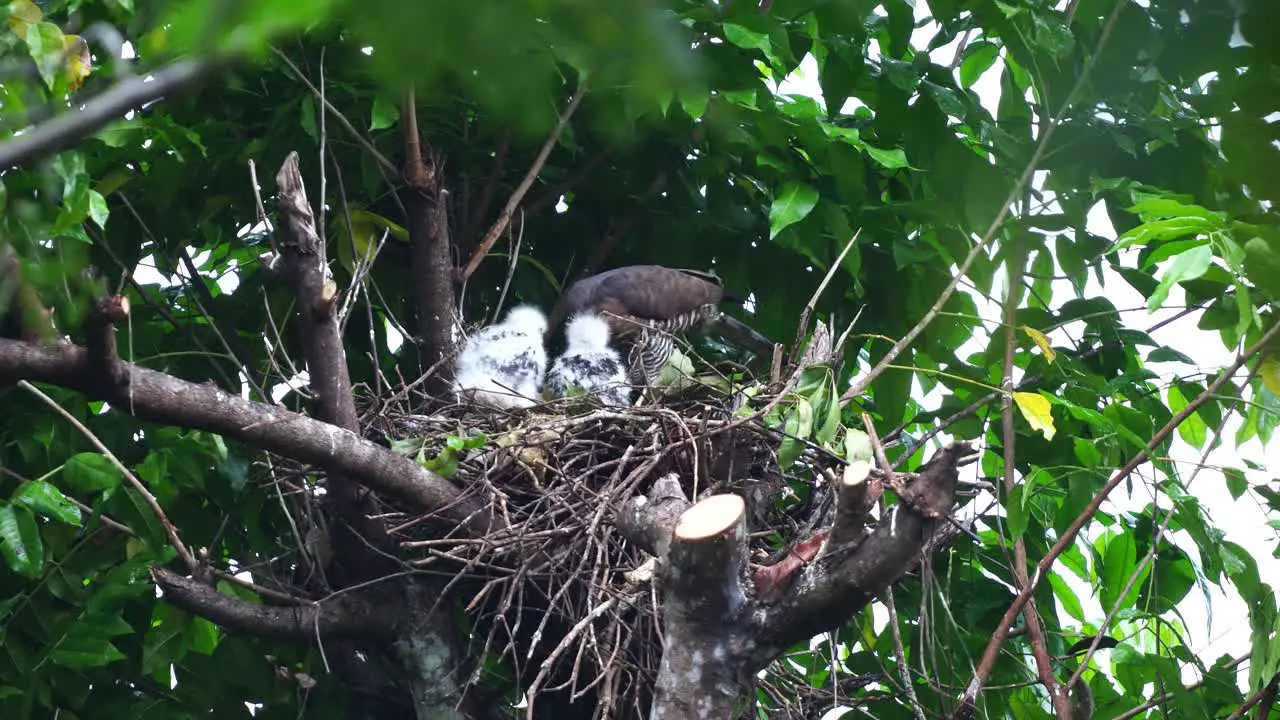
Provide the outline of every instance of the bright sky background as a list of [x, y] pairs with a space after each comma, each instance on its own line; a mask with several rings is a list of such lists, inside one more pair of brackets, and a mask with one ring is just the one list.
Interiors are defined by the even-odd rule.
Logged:
[[[1262, 578], [1280, 578], [1280, 561], [1271, 555], [1277, 544], [1277, 531], [1267, 526], [1267, 514], [1253, 493], [1232, 500], [1218, 467], [1244, 468], [1243, 457], [1270, 469], [1280, 468], [1280, 448], [1278, 442], [1265, 449], [1255, 438], [1236, 450], [1233, 439], [1241, 420], [1234, 414], [1222, 429], [1227, 440], [1208, 456], [1208, 467], [1201, 471], [1189, 489], [1200, 498], [1216, 525], [1226, 531], [1227, 538], [1254, 553]], [[1250, 643], [1246, 609], [1235, 592], [1212, 587], [1210, 602], [1195, 588], [1179, 606], [1194, 651], [1208, 663], [1223, 653], [1238, 657], [1248, 651]], [[1231, 362], [1234, 353], [1223, 347], [1218, 333], [1198, 330], [1194, 314], [1151, 333], [1154, 339], [1195, 359], [1201, 367], [1172, 362], [1150, 365], [1162, 380], [1212, 371]], [[1117, 276], [1110, 277], [1104, 290], [1091, 273], [1085, 297], [1105, 295], [1119, 310], [1137, 309], [1124, 314], [1125, 325], [1143, 330], [1176, 313], [1186, 301], [1177, 287], [1166, 302], [1170, 308], [1148, 314], [1143, 297]], [[1154, 499], [1164, 508], [1168, 501], [1154, 496], [1150, 486], [1151, 466], [1139, 469], [1139, 480], [1130, 497], [1121, 485], [1103, 507], [1110, 513], [1138, 512]], [[779, 94], [804, 94], [822, 103], [815, 59], [806, 55], [798, 70], [778, 87]], [[995, 116], [1002, 65], [997, 62], [973, 87], [987, 109]], [[1097, 625], [1106, 614], [1088, 587], [1067, 570], [1060, 574], [1074, 588], [1084, 604], [1087, 618]], [[1202, 453], [1175, 436], [1172, 456], [1187, 477]], [[1088, 215], [1088, 230], [1103, 238], [1117, 237], [1100, 203]], [[138, 283], [168, 285], [179, 280], [162, 276], [147, 257], [134, 275]], [[1000, 314], [998, 305], [973, 296], [990, 331], [998, 329]], [[1050, 333], [1052, 341], [1059, 346], [1071, 346], [1084, 324], [1075, 323]], [[1186, 533], [1174, 533], [1169, 537], [1198, 562], [1199, 553]], [[913, 44], [923, 49], [938, 27], [932, 23], [916, 29]], [[938, 390], [924, 396], [917, 382], [914, 393], [928, 407], [937, 407], [942, 398]], [[1074, 294], [1069, 282], [1063, 280], [1054, 282], [1053, 291], [1058, 302]], [[958, 353], [961, 357], [985, 347], [988, 337], [980, 334]], [[218, 279], [223, 292], [233, 292], [239, 282], [233, 271]], [[954, 58], [958, 40], [933, 52], [936, 58]], [[1270, 474], [1245, 470], [1247, 478], [1254, 484], [1269, 482]], [[926, 0], [916, 0], [917, 20], [929, 16]], [[985, 507], [990, 498], [979, 498], [969, 508]], [[276, 400], [288, 391], [282, 384], [273, 390]], [[195, 256], [197, 268], [207, 260], [208, 252]], [[850, 111], [859, 104], [851, 98], [842, 110]], [[878, 622], [885, 622], [885, 612], [876, 606]], [[1038, 185], [1045, 176], [1039, 172], [1034, 180]], [[387, 330], [393, 338], [399, 335], [393, 327]], [[997, 279], [996, 298], [1003, 292]], [[876, 57], [878, 49], [873, 42], [871, 56]], [[1106, 652], [1098, 655], [1105, 668]], [[1186, 680], [1194, 679], [1195, 672], [1187, 672]]]

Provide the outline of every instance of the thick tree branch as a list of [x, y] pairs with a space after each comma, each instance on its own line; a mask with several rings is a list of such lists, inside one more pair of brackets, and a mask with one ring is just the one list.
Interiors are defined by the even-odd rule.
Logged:
[[[289, 282], [294, 293], [311, 389], [319, 418], [357, 435], [360, 430], [336, 309], [338, 292], [327, 266], [325, 246], [319, 235], [298, 164], [298, 153], [290, 152], [277, 175], [279, 208], [283, 217], [277, 228], [280, 257], [278, 269]], [[378, 512], [373, 497], [346, 476], [330, 475], [329, 486], [337, 511], [346, 523], [337, 528], [334, 544], [335, 557], [347, 582], [368, 580], [394, 571], [393, 544], [383, 523], [370, 517]]]
[[656, 480], [647, 496], [634, 496], [615, 514], [615, 523], [623, 537], [633, 544], [658, 557], [664, 557], [667, 553], [673, 531], [681, 516], [691, 505], [681, 486], [677, 475], [673, 473]]
[[207, 59], [182, 60], [143, 76], [126, 78], [101, 94], [85, 103], [82, 108], [60, 115], [0, 144], [0, 169], [4, 169], [57, 153], [69, 148], [111, 123], [122, 119], [128, 111], [174, 92], [188, 89], [205, 76], [220, 66], [218, 61]]
[[405, 161], [404, 176], [405, 180], [404, 203], [406, 209], [418, 335], [420, 340], [419, 353], [422, 369], [437, 368], [428, 381], [430, 394], [441, 396], [447, 391], [453, 376], [452, 364], [443, 361], [454, 354], [453, 325], [457, 312], [453, 281], [453, 265], [442, 161], [438, 154], [423, 149], [419, 134], [413, 93], [409, 93], [404, 101], [401, 122], [404, 138]]
[[287, 156], [277, 176], [278, 200], [283, 219], [278, 228], [279, 268], [292, 287], [296, 298], [302, 342], [310, 376], [309, 383], [316, 400], [318, 414], [321, 419], [353, 432], [359, 431], [358, 419], [351, 396], [352, 390], [345, 357], [345, 352], [334, 309], [338, 294], [337, 286], [327, 268], [324, 244], [318, 236], [295, 151]]
[[532, 163], [525, 176], [512, 193], [496, 220], [483, 237], [460, 274], [459, 280], [465, 282], [473, 274], [492, 247], [510, 223], [516, 210], [537, 177], [583, 97], [586, 91], [585, 83], [580, 85], [561, 114], [556, 125]]
[[11, 381], [23, 379], [57, 385], [110, 401], [116, 408], [146, 420], [208, 431], [357, 480], [379, 493], [402, 500], [417, 509], [438, 514], [444, 520], [464, 525], [468, 534], [478, 537], [487, 533], [492, 521], [483, 504], [464, 499], [455, 485], [415, 463], [341, 428], [281, 408], [269, 406], [227, 393], [211, 384], [193, 384], [160, 372], [122, 362], [130, 380], [127, 393], [105, 392], [96, 379], [88, 352], [82, 347], [68, 344], [55, 347], [42, 347], [0, 338], [0, 378]]
[[663, 576], [663, 626], [667, 641], [657, 679], [651, 716], [655, 720], [667, 718], [735, 718], [752, 680], [732, 659], [742, 657], [746, 648], [736, 646], [749, 638], [733, 629], [747, 599], [745, 502], [737, 495], [714, 495], [692, 506], [682, 516], [673, 533]]
[[[751, 651], [749, 670], [753, 672], [761, 669], [792, 644], [830, 629], [883, 592], [913, 566], [915, 559], [933, 536], [934, 526], [941, 520], [928, 517], [904, 502], [891, 508], [866, 537], [844, 546], [835, 545], [829, 540], [822, 556], [797, 574], [791, 588], [777, 603], [756, 609], [751, 619], [757, 641]], [[930, 460], [911, 484], [954, 488], [958, 464], [973, 452], [968, 443], [956, 443], [946, 447]], [[838, 540], [850, 536], [851, 532], [833, 528], [831, 537]]]
[[318, 641], [345, 638], [393, 638], [401, 614], [385, 606], [386, 601], [366, 593], [341, 593], [312, 604], [286, 607], [257, 604], [220, 593], [214, 588], [160, 567], [152, 567], [151, 578], [163, 590], [165, 600], [182, 609], [209, 620], [226, 629], [259, 637], [288, 639], [298, 641]]

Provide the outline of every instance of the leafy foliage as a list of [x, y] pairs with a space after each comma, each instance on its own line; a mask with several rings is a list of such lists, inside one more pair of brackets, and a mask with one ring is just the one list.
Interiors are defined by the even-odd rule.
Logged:
[[[1033, 561], [1044, 556], [1113, 473], [1210, 386], [1214, 362], [1159, 343], [1142, 313], [1184, 304], [1191, 320], [1231, 351], [1254, 344], [1273, 323], [1280, 294], [1280, 163], [1271, 116], [1280, 93], [1280, 7], [1268, 0], [1162, 2], [1001, 0], [563, 3], [271, 1], [258, 3], [20, 0], [9, 5], [0, 101], [0, 138], [67, 113], [126, 74], [152, 72], [183, 56], [218, 57], [228, 68], [200, 86], [139, 109], [68, 150], [0, 174], [0, 243], [15, 250], [21, 277], [77, 342], [88, 300], [104, 287], [122, 291], [135, 307], [119, 347], [131, 362], [268, 401], [301, 356], [291, 297], [258, 262], [268, 245], [247, 167], [274, 169], [296, 149], [317, 201], [339, 288], [366, 272], [372, 291], [353, 298], [343, 334], [353, 377], [369, 386], [417, 374], [413, 288], [399, 184], [403, 90], [415, 87], [419, 128], [445, 162], [456, 260], [463, 263], [523, 177], [573, 91], [588, 90], [521, 207], [515, 239], [468, 281], [463, 314], [482, 319], [503, 295], [551, 307], [565, 283], [603, 246], [607, 266], [644, 262], [715, 269], [729, 287], [754, 296], [753, 326], [787, 340], [815, 286], [858, 228], [862, 232], [814, 310], [840, 328], [859, 315], [840, 371], [817, 365], [769, 420], [786, 431], [778, 455], [789, 466], [810, 442], [851, 459], [869, 457], [857, 413], [866, 409], [906, 469], [918, 467], [935, 430], [987, 442], [978, 475], [1000, 484], [1005, 443], [1016, 447], [1018, 488], [978, 507], [977, 540], [964, 537], [934, 559], [931, 581], [896, 588], [901, 637], [923, 706], [947, 708], [1013, 597], [1009, 545], [1021, 536]], [[257, 703], [260, 717], [345, 717], [319, 652], [232, 634], [156, 600], [146, 569], [175, 553], [145, 499], [86, 437], [19, 386], [0, 387], [0, 717], [243, 717]], [[1100, 717], [1115, 717], [1168, 690], [1170, 717], [1226, 717], [1280, 672], [1280, 612], [1257, 561], [1211, 518], [1172, 439], [1151, 449], [1152, 473], [1129, 479], [1154, 501], [1133, 511], [1105, 504], [1034, 595], [1056, 658], [1078, 637], [1102, 633], [1120, 640], [1085, 672]], [[186, 539], [229, 573], [296, 545], [262, 456], [206, 433], [145, 423], [67, 391], [41, 386], [145, 484]], [[1272, 347], [1179, 423], [1176, 437], [1194, 451], [1271, 440], [1280, 421], [1279, 347]], [[1244, 599], [1253, 643], [1248, 667], [1201, 651], [1179, 603], [1227, 586]], [[1050, 718], [1025, 636], [1008, 641], [980, 702], [983, 717]], [[900, 682], [892, 633], [867, 610], [836, 631], [839, 676], [876, 671]], [[1016, 435], [1004, 438], [998, 423], [1004, 333], [991, 312], [1009, 267], [1028, 292], [1016, 314]], [[849, 381], [875, 364], [931, 309], [984, 232], [987, 241], [928, 327], [852, 405], [837, 400]], [[1280, 518], [1280, 490], [1257, 467], [1206, 471]], [[443, 473], [486, 439], [449, 437], [434, 456], [422, 441], [396, 448]], [[806, 685], [829, 690], [832, 647], [804, 645], [793, 657]], [[901, 693], [874, 703], [877, 718], [912, 717]], [[800, 69], [817, 82], [813, 97], [780, 82]], [[102, 26], [116, 27], [137, 57], [118, 56]], [[0, 277], [0, 311], [17, 303], [12, 275]], [[1117, 287], [1141, 294], [1145, 309], [1116, 307]], [[259, 601], [256, 591], [222, 578], [220, 592]], [[1089, 218], [1101, 214], [1117, 231], [1107, 238]], [[768, 708], [803, 695], [761, 695]], [[305, 408], [303, 394], [288, 392], [281, 402]], [[1183, 693], [1188, 668], [1203, 679]]]

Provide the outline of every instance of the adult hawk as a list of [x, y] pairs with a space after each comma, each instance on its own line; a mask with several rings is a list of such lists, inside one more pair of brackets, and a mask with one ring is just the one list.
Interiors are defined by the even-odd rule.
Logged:
[[596, 398], [605, 406], [624, 406], [630, 404], [630, 389], [627, 384], [626, 367], [617, 351], [609, 347], [610, 329], [605, 320], [596, 313], [579, 314], [570, 320], [566, 328], [567, 347], [564, 353], [553, 362], [546, 376], [545, 388], [552, 398], [566, 397], [575, 387]]
[[568, 313], [596, 313], [604, 317], [618, 343], [626, 348], [631, 377], [637, 382], [652, 385], [673, 353], [673, 335], [690, 330], [713, 332], [726, 337], [762, 354], [772, 353], [773, 344], [769, 339], [737, 320], [721, 312], [718, 306], [726, 297], [720, 280], [712, 274], [653, 265], [637, 265], [616, 268], [580, 280], [568, 289], [566, 299]]
[[467, 340], [455, 363], [454, 393], [458, 398], [500, 409], [510, 409], [530, 407], [538, 402], [547, 361], [544, 339], [548, 320], [542, 311], [532, 305], [521, 305], [510, 310], [502, 322], [479, 330]]

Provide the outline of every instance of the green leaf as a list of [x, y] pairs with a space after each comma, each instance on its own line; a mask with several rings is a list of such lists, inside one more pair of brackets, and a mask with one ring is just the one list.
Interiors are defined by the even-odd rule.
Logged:
[[[1109, 612], [1121, 600], [1119, 595], [1135, 572], [1138, 567], [1135, 542], [1131, 530], [1104, 536], [1104, 550], [1099, 575], [1099, 590], [1102, 607]], [[1148, 565], [1119, 606], [1120, 610], [1132, 606], [1137, 599], [1137, 592], [1150, 569]]]
[[88, 189], [89, 207], [88, 213], [90, 218], [99, 228], [104, 229], [108, 218], [109, 212], [106, 200], [100, 193], [92, 189]]
[[[1198, 449], [1203, 447], [1207, 436], [1207, 427], [1204, 421], [1197, 412], [1193, 412], [1177, 426], [1177, 432], [1184, 442]], [[1167, 394], [1169, 410], [1175, 415], [1183, 410], [1188, 404], [1188, 399], [1177, 384], [1171, 384], [1167, 390]]]
[[969, 88], [988, 70], [993, 66], [999, 54], [999, 47], [994, 43], [986, 41], [980, 41], [971, 44], [965, 51], [959, 70], [960, 85], [964, 88]]
[[1205, 273], [1211, 265], [1213, 260], [1212, 248], [1208, 245], [1203, 245], [1184, 252], [1176, 256], [1162, 276], [1158, 286], [1148, 299], [1147, 308], [1152, 312], [1162, 306], [1169, 294], [1174, 284], [1186, 280], [1191, 280], [1199, 277]]
[[1016, 485], [1005, 497], [1004, 507], [1006, 512], [1006, 518], [1009, 537], [1014, 538], [1022, 537], [1028, 526], [1030, 519], [1030, 512], [1024, 499], [1029, 493], [1026, 485]]
[[769, 211], [770, 239], [774, 239], [783, 229], [805, 218], [815, 207], [819, 198], [819, 193], [815, 188], [807, 184], [789, 180], [775, 196]]
[[746, 49], [758, 49], [768, 58], [773, 58], [773, 44], [767, 34], [754, 31], [735, 23], [725, 23], [721, 26], [726, 40], [735, 46]]
[[10, 504], [0, 508], [0, 552], [9, 568], [19, 574], [29, 578], [38, 578], [44, 571], [44, 553], [43, 544], [35, 518], [27, 508]]
[[23, 484], [11, 498], [12, 503], [26, 507], [43, 517], [60, 521], [78, 527], [82, 522], [80, 509], [54, 486], [44, 480], [36, 480]]
[[1086, 620], [1082, 605], [1079, 599], [1066, 582], [1055, 572], [1050, 572], [1048, 578], [1055, 597], [1062, 608], [1069, 616], [1082, 623]]
[[63, 475], [69, 485], [78, 492], [93, 492], [111, 489], [119, 485], [123, 478], [117, 467], [102, 454], [85, 452], [74, 455], [63, 465]]
[[1146, 245], [1157, 241], [1178, 239], [1190, 235], [1206, 234], [1218, 228], [1215, 223], [1199, 217], [1181, 217], [1144, 223], [1122, 234], [1110, 251], [1115, 252], [1134, 245]]
[[880, 149], [864, 143], [862, 147], [874, 161], [883, 167], [890, 169], [898, 169], [910, 167], [904, 151], [899, 148], [887, 150]]
[[77, 635], [65, 637], [50, 654], [50, 659], [56, 664], [73, 669], [85, 669], [105, 666], [116, 661], [126, 659], [126, 656], [105, 639]]
[[400, 118], [400, 109], [396, 103], [379, 94], [375, 97], [372, 109], [372, 117], [370, 131], [375, 131], [393, 126]]

